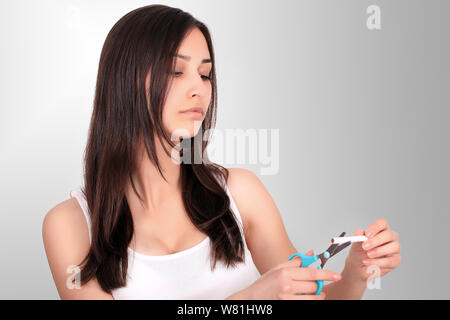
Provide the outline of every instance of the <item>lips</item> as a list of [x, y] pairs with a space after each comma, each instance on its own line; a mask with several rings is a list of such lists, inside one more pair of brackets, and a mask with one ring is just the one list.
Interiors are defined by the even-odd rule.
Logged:
[[203, 113], [204, 113], [202, 108], [198, 107], [193, 107], [195, 108], [192, 108], [182, 111], [182, 113], [187, 112], [198, 112], [202, 114], [203, 117]]

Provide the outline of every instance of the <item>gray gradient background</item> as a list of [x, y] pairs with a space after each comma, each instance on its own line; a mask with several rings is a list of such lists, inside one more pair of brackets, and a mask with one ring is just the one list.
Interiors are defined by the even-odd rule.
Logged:
[[[280, 129], [280, 168], [277, 175], [267, 176], [259, 175], [259, 165], [225, 165], [229, 167], [244, 167], [258, 174], [277, 204], [291, 239], [299, 252], [325, 250], [330, 237], [345, 231], [352, 234], [355, 228], [365, 228], [379, 217], [385, 217], [394, 231], [399, 231], [403, 260], [400, 267], [381, 279], [381, 290], [367, 290], [363, 299], [449, 299], [450, 267], [448, 244], [450, 175], [449, 138], [450, 5], [448, 1], [356, 1], [164, 1], [156, 2], [182, 8], [206, 23], [211, 31], [216, 52], [219, 92], [218, 129], [233, 128]], [[41, 232], [43, 218], [52, 207], [68, 198], [70, 191], [82, 184], [82, 159], [90, 119], [99, 56], [105, 37], [115, 22], [126, 13], [151, 1], [0, 1], [0, 88], [0, 174], [1, 178], [0, 251], [0, 299], [59, 299], [45, 255]], [[366, 28], [366, 8], [372, 4], [380, 5], [382, 30], [370, 31]], [[328, 263], [329, 269], [341, 272], [347, 251]]]

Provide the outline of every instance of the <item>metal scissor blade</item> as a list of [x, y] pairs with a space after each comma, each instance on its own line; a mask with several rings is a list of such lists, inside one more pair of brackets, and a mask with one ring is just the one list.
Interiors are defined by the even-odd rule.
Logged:
[[[326, 250], [330, 255], [330, 257], [333, 256], [334, 252], [339, 245], [340, 244], [333, 244]], [[343, 232], [338, 236], [341, 237], [345, 236], [346, 232]]]
[[330, 254], [330, 258], [331, 257], [335, 255], [345, 248], [351, 244], [351, 241], [350, 241], [340, 244], [337, 248], [336, 247], [332, 254]]
[[318, 255], [318, 257], [321, 261], [321, 265], [320, 265], [323, 270], [323, 268], [324, 266], [328, 259], [329, 258], [325, 258], [324, 255], [324, 253], [320, 253], [322, 254]]
[[[321, 261], [321, 268], [323, 268], [328, 259], [335, 255], [336, 254], [350, 244], [350, 242], [346, 242], [348, 243], [340, 244], [333, 244], [325, 251], [319, 255], [318, 256], [318, 257]], [[338, 236], [341, 237], [345, 236], [346, 232], [343, 232]], [[327, 256], [328, 256], [326, 259], [325, 255], [326, 251], [328, 253]]]

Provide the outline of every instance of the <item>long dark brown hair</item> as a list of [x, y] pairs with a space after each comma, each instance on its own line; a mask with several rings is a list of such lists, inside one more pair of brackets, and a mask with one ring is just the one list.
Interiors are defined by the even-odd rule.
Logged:
[[[199, 132], [201, 139], [187, 138], [183, 139], [183, 159], [187, 149], [191, 159], [180, 164], [180, 179], [183, 203], [190, 219], [195, 226], [211, 239], [211, 271], [215, 268], [217, 261], [223, 261], [227, 268], [244, 261], [245, 254], [243, 238], [236, 220], [230, 208], [230, 202], [223, 183], [227, 182], [229, 173], [227, 169], [208, 160], [205, 152], [209, 139], [204, 137], [215, 126], [217, 107], [217, 89], [214, 54], [211, 37], [207, 27], [190, 14], [179, 9], [161, 5], [150, 5], [133, 10], [121, 18], [113, 27], [107, 36], [100, 57], [93, 110], [84, 157], [84, 186], [82, 190], [86, 198], [91, 219], [92, 240], [90, 250], [81, 263], [80, 281], [82, 285], [95, 277], [105, 292], [125, 286], [128, 266], [128, 249], [134, 230], [132, 217], [125, 194], [127, 184], [131, 184], [136, 195], [141, 199], [134, 185], [132, 174], [135, 170], [141, 141], [148, 156], [165, 179], [157, 159], [154, 138], [155, 134], [161, 142], [165, 140], [171, 147], [175, 146], [164, 130], [162, 122], [162, 108], [164, 104], [177, 50], [185, 35], [193, 28], [197, 28], [203, 33], [209, 49], [212, 66], [210, 77], [212, 86], [211, 101]], [[151, 76], [147, 101], [145, 79], [149, 71]], [[196, 152], [201, 154], [202, 163], [197, 164], [193, 161]], [[170, 152], [163, 147], [169, 157]]]

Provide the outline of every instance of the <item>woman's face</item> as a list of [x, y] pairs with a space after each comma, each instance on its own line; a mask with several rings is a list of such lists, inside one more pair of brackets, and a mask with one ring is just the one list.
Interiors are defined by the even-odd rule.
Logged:
[[[172, 80], [163, 109], [162, 115], [163, 125], [165, 129], [173, 141], [177, 141], [179, 137], [189, 138], [196, 135], [206, 114], [211, 98], [211, 93], [212, 87], [209, 77], [212, 65], [206, 40], [201, 32], [198, 28], [194, 28], [184, 39], [180, 45], [175, 63], [175, 68], [170, 80]], [[202, 112], [201, 114], [183, 112], [192, 108], [200, 108]], [[149, 76], [146, 81], [147, 93], [149, 86]]]

